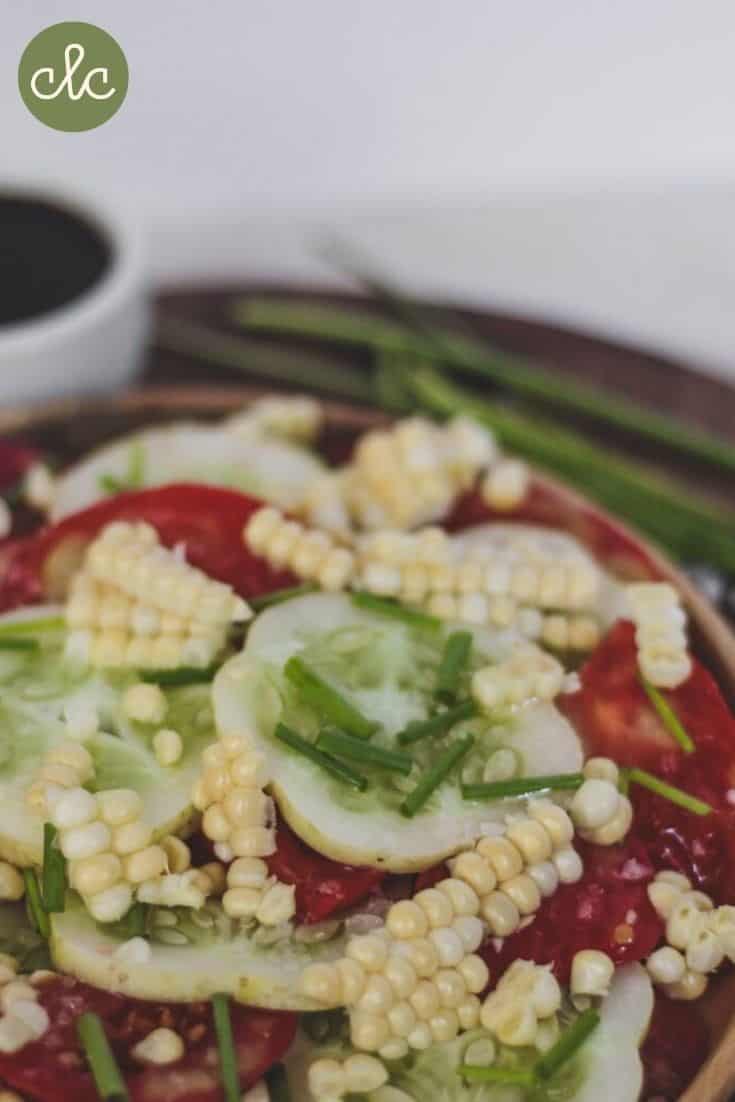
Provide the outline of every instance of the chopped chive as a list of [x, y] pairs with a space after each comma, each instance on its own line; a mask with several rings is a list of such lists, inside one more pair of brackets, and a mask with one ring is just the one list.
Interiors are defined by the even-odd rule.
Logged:
[[531, 1087], [535, 1085], [536, 1077], [532, 1068], [519, 1068], [477, 1065], [462, 1065], [458, 1071], [468, 1083], [487, 1083]]
[[105, 930], [113, 936], [122, 940], [128, 940], [134, 937], [145, 936], [147, 930], [149, 906], [141, 902], [136, 902], [126, 913], [123, 917], [113, 924], [105, 925]]
[[695, 744], [681, 722], [676, 712], [663, 694], [644, 677], [640, 675], [640, 682], [648, 698], [657, 714], [666, 728], [685, 753], [692, 753], [695, 749]]
[[629, 781], [647, 789], [692, 813], [701, 816], [706, 816], [712, 812], [712, 806], [677, 787], [671, 785], [645, 770], [634, 767], [625, 771]]
[[415, 788], [409, 793], [401, 805], [401, 813], [407, 818], [413, 817], [420, 808], [424, 805], [434, 792], [469, 751], [475, 742], [474, 736], [468, 735], [454, 743], [445, 750], [419, 781]]
[[53, 824], [46, 822], [44, 826], [44, 848], [42, 878], [44, 910], [48, 913], [63, 913], [65, 904], [66, 882], [66, 863], [65, 858], [56, 844], [57, 830]]
[[270, 1102], [291, 1102], [291, 1095], [286, 1070], [283, 1064], [279, 1063], [272, 1066], [266, 1074], [265, 1079], [266, 1085], [268, 1089], [268, 1095]]
[[137, 444], [130, 447], [126, 474], [121, 477], [108, 473], [101, 474], [98, 478], [99, 489], [112, 494], [125, 492], [142, 488], [144, 484], [145, 451], [141, 445]]
[[174, 669], [147, 670], [139, 671], [140, 680], [147, 683], [155, 683], [164, 687], [177, 687], [211, 682], [219, 669], [219, 665], [212, 665], [207, 667], [182, 667]]
[[40, 649], [40, 644], [37, 639], [25, 636], [8, 636], [0, 636], [0, 651], [35, 652]]
[[96, 1013], [84, 1012], [76, 1022], [77, 1033], [99, 1096], [105, 1102], [128, 1102], [129, 1096], [125, 1083], [108, 1041], [102, 1021]]
[[215, 1031], [218, 1045], [220, 1066], [220, 1074], [226, 1102], [240, 1102], [240, 1093], [239, 1076], [230, 1013], [229, 996], [222, 993], [213, 995], [211, 1000], [213, 1012]]
[[34, 619], [30, 618], [21, 620], [16, 620], [0, 623], [0, 639], [7, 636], [14, 637], [39, 632], [59, 630], [65, 628], [65, 619], [59, 615], [51, 617], [41, 617]]
[[435, 630], [441, 627], [441, 622], [438, 618], [414, 608], [399, 603], [386, 598], [382, 598], [366, 592], [355, 592], [351, 594], [351, 601], [358, 607], [371, 612], [404, 622], [412, 626]]
[[582, 1013], [549, 1050], [538, 1059], [535, 1065], [535, 1071], [538, 1077], [544, 1080], [551, 1078], [578, 1050], [600, 1023], [600, 1014], [594, 1009], [590, 1008]]
[[338, 757], [346, 757], [358, 762], [381, 767], [387, 770], [408, 775], [411, 771], [413, 764], [412, 758], [407, 754], [383, 748], [333, 729], [326, 729], [320, 733], [316, 743], [317, 748], [328, 754]]
[[457, 698], [460, 677], [468, 662], [473, 639], [472, 633], [464, 631], [451, 633], [446, 641], [438, 669], [435, 695], [445, 703], [449, 703]]
[[582, 785], [584, 778], [581, 773], [562, 774], [509, 779], [503, 781], [474, 783], [461, 785], [463, 798], [472, 800], [499, 799], [523, 796], [542, 791], [557, 790], [576, 790]]
[[311, 760], [326, 772], [330, 774], [337, 779], [361, 791], [365, 791], [368, 786], [367, 780], [363, 775], [358, 773], [345, 764], [334, 759], [284, 724], [278, 723], [275, 732], [275, 737], [293, 749]]
[[32, 926], [44, 939], [48, 940], [50, 936], [50, 923], [48, 914], [44, 907], [36, 870], [27, 868], [23, 872], [27, 912]]
[[105, 473], [98, 476], [97, 482], [100, 490], [108, 494], [114, 494], [123, 492], [128, 489], [125, 481], [110, 473]]
[[25, 975], [31, 974], [35, 971], [46, 970], [52, 970], [54, 966], [49, 951], [48, 943], [43, 941], [22, 954], [19, 959], [19, 971]]
[[313, 583], [306, 583], [296, 586], [282, 588], [254, 598], [249, 598], [249, 604], [254, 611], [258, 612], [291, 599], [299, 597], [316, 591], [318, 587]]
[[397, 736], [397, 740], [400, 745], [407, 745], [428, 737], [433, 737], [447, 733], [454, 725], [463, 720], [471, 718], [477, 714], [477, 708], [473, 700], [466, 700], [442, 712], [437, 713], [426, 720], [411, 721]]
[[339, 728], [357, 737], [368, 739], [379, 728], [379, 724], [370, 721], [336, 689], [325, 680], [308, 664], [300, 656], [293, 656], [286, 664], [284, 671], [286, 677], [296, 688], [304, 700], [318, 712], [321, 718], [335, 724]]

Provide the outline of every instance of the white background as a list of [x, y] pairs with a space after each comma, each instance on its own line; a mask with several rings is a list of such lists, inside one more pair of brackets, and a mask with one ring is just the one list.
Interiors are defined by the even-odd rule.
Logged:
[[[0, 33], [0, 165], [5, 176], [80, 185], [132, 210], [149, 228], [153, 277], [170, 281], [256, 274], [324, 279], [327, 270], [313, 258], [314, 245], [332, 228], [368, 245], [382, 265], [420, 290], [533, 311], [675, 352], [707, 369], [735, 374], [735, 6], [731, 0], [328, 0], [129, 0], [4, 1]], [[16, 86], [17, 63], [28, 40], [43, 27], [65, 19], [86, 19], [107, 28], [124, 48], [130, 67], [129, 97], [119, 114], [100, 130], [79, 134], [57, 133], [40, 125], [23, 107]]]

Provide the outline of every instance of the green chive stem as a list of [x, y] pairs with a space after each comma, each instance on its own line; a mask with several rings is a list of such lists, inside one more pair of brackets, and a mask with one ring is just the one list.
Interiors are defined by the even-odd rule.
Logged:
[[368, 592], [353, 592], [350, 598], [356, 607], [390, 618], [402, 621], [414, 627], [435, 630], [441, 627], [441, 622], [438, 618], [414, 608], [407, 606], [386, 598], [382, 598]]
[[215, 1031], [219, 1050], [220, 1072], [226, 1102], [240, 1102], [240, 1082], [231, 1021], [229, 995], [219, 993], [212, 996], [211, 1000], [213, 1012]]
[[485, 1083], [492, 1084], [521, 1086], [530, 1088], [536, 1084], [536, 1077], [532, 1068], [518, 1068], [476, 1065], [462, 1065], [459, 1069], [459, 1073], [468, 1083], [479, 1084]]
[[639, 678], [642, 686], [649, 700], [665, 727], [686, 754], [694, 752], [696, 748], [692, 739], [684, 727], [676, 712], [662, 692], [648, 681], [644, 676], [640, 674]]
[[468, 699], [430, 717], [426, 720], [419, 720], [411, 721], [397, 736], [397, 740], [400, 745], [408, 745], [425, 738], [438, 736], [446, 733], [459, 722], [474, 717], [477, 713], [477, 707], [473, 700]]
[[372, 765], [405, 775], [410, 774], [413, 764], [412, 758], [407, 754], [380, 747], [366, 741], [333, 729], [326, 729], [318, 735], [316, 747], [328, 754], [337, 757], [344, 757], [368, 765]]
[[65, 629], [65, 620], [62, 616], [45, 617], [11, 620], [0, 623], [0, 639], [7, 636], [14, 637], [41, 632]]
[[44, 825], [44, 847], [42, 877], [43, 893], [43, 906], [47, 913], [63, 913], [65, 905], [65, 899], [67, 878], [66, 871], [66, 861], [56, 843], [57, 835], [57, 828], [51, 823], [47, 821]]
[[102, 1021], [96, 1013], [85, 1012], [77, 1020], [76, 1025], [77, 1033], [97, 1090], [100, 1097], [105, 1102], [128, 1102], [129, 1096], [125, 1083], [106, 1035]]
[[534, 1070], [540, 1079], [547, 1080], [553, 1076], [580, 1048], [600, 1023], [600, 1014], [594, 1009], [590, 1008], [582, 1013], [573, 1023], [559, 1038], [555, 1044], [537, 1060]]
[[692, 813], [701, 816], [709, 815], [712, 811], [712, 806], [677, 787], [671, 785], [645, 770], [634, 767], [625, 771], [629, 781], [645, 788]]
[[209, 683], [213, 680], [219, 668], [218, 664], [205, 667], [181, 667], [174, 669], [144, 670], [138, 673], [139, 679], [144, 682], [157, 684], [163, 687], [180, 687], [189, 685]]
[[282, 723], [279, 723], [275, 730], [275, 737], [295, 751], [310, 759], [324, 771], [338, 780], [351, 786], [359, 791], [365, 791], [368, 786], [368, 781], [363, 775], [358, 773], [345, 764], [320, 750], [316, 746]]
[[473, 640], [472, 633], [465, 631], [459, 631], [450, 634], [447, 638], [438, 668], [435, 694], [443, 703], [449, 703], [457, 698], [460, 678], [468, 663]]
[[317, 711], [321, 719], [331, 722], [339, 728], [359, 738], [368, 739], [377, 731], [380, 725], [369, 720], [335, 688], [324, 679], [305, 661], [296, 654], [287, 661], [284, 671], [285, 676], [298, 691], [301, 697], [313, 708]]
[[38, 640], [34, 638], [26, 636], [0, 636], [0, 651], [33, 652], [40, 650], [40, 644]]
[[249, 598], [248, 603], [255, 612], [260, 612], [267, 608], [271, 607], [286, 601], [303, 596], [316, 591], [319, 588], [313, 583], [308, 582], [300, 585], [282, 588], [254, 598]]
[[32, 926], [45, 940], [49, 939], [51, 933], [49, 916], [44, 907], [36, 869], [25, 868], [23, 872], [27, 910]]
[[419, 781], [416, 786], [406, 797], [401, 806], [401, 813], [406, 817], [411, 818], [422, 808], [436, 790], [471, 749], [475, 741], [474, 736], [468, 735], [454, 743], [445, 750]]
[[564, 774], [517, 778], [494, 782], [481, 782], [462, 785], [462, 794], [464, 799], [475, 800], [484, 800], [522, 797], [534, 793], [555, 790], [577, 790], [585, 780], [581, 773]]

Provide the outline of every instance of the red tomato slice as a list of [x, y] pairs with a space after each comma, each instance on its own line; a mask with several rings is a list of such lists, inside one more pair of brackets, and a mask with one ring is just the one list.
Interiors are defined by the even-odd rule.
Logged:
[[270, 873], [285, 883], [294, 885], [298, 919], [306, 923], [316, 923], [342, 911], [366, 898], [379, 886], [385, 875], [381, 870], [370, 868], [358, 868], [337, 863], [315, 852], [302, 842], [282, 820], [277, 827], [277, 851], [267, 859]]
[[[220, 1102], [223, 1097], [218, 1070], [218, 1054], [209, 1003], [159, 1004], [140, 1002], [93, 988], [67, 976], [44, 983], [38, 998], [49, 1014], [52, 1024], [42, 1039], [13, 1054], [0, 1054], [0, 1079], [36, 1102], [97, 1102], [98, 1096], [77, 1038], [75, 1024], [82, 1012], [97, 1012], [104, 1022], [105, 1030], [128, 1086], [131, 1102]], [[231, 1017], [243, 1091], [249, 1088], [284, 1054], [294, 1038], [297, 1024], [296, 1014], [255, 1010], [231, 1003]], [[131, 1057], [131, 1049], [154, 1029], [164, 1026], [175, 1030], [185, 1040], [186, 1054], [178, 1064], [144, 1069]]]
[[641, 1051], [645, 1074], [643, 1097], [647, 1099], [659, 1098], [674, 1101], [680, 1097], [706, 1059], [709, 1051], [708, 1032], [704, 1021], [698, 1016], [695, 1005], [669, 1000], [657, 991], [652, 1020]]

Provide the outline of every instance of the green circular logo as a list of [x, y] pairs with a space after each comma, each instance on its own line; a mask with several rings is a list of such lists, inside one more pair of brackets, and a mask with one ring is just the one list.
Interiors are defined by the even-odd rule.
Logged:
[[36, 118], [49, 127], [68, 132], [77, 132], [96, 128], [110, 119], [122, 105], [128, 89], [128, 67], [124, 53], [113, 37], [100, 27], [84, 22], [63, 22], [47, 27], [31, 40], [21, 57], [18, 73], [19, 90], [25, 105]]

